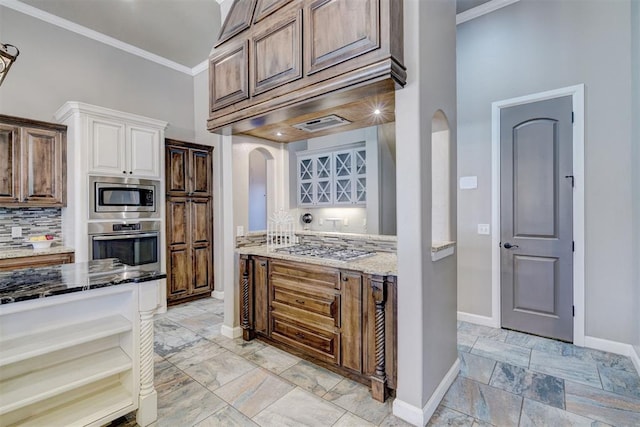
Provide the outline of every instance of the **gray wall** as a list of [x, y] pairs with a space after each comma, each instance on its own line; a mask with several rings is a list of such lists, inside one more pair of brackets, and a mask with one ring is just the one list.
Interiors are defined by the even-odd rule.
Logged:
[[635, 269], [634, 274], [634, 279], [636, 294], [636, 322], [635, 320], [636, 331], [634, 343], [637, 355], [640, 359], [640, 262], [636, 261], [640, 259], [640, 118], [640, 1], [634, 1], [632, 4], [632, 31], [631, 35], [632, 45], [632, 116], [634, 119], [632, 121], [632, 159], [633, 163], [632, 167], [633, 175], [632, 181], [634, 186], [632, 189], [633, 193], [633, 222], [634, 227], [633, 240], [634, 246], [633, 251], [634, 255], [633, 257]]
[[595, 0], [569, 1], [545, 1], [524, 0], [458, 26], [458, 176], [478, 175], [478, 190], [458, 191], [458, 241], [459, 259], [458, 310], [484, 316], [491, 316], [491, 237], [476, 235], [477, 223], [491, 223], [491, 105], [493, 101], [584, 83], [586, 103], [585, 155], [586, 291], [586, 335], [628, 343], [637, 341], [637, 302], [632, 273], [638, 258], [633, 256], [632, 216], [631, 71], [630, 0], [609, 1]]
[[172, 138], [192, 140], [194, 136], [194, 111], [193, 80], [191, 76], [173, 70], [7, 8], [0, 7], [0, 25], [3, 42], [16, 45], [20, 50], [20, 55], [0, 88], [0, 113], [48, 121], [52, 121], [55, 111], [67, 101], [80, 101], [170, 122], [165, 135]]

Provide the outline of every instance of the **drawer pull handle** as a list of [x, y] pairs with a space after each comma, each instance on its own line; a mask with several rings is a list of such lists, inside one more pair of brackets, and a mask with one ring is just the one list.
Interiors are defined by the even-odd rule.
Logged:
[[345, 282], [347, 282], [349, 280], [348, 277], [344, 277], [341, 279]]
[[266, 262], [262, 262], [261, 261], [260, 266], [265, 267], [266, 267]]
[[297, 332], [299, 333], [295, 333], [295, 336], [302, 339], [306, 337], [305, 336], [303, 333]]
[[305, 304], [305, 301], [304, 300], [296, 299], [295, 301], [300, 304]]

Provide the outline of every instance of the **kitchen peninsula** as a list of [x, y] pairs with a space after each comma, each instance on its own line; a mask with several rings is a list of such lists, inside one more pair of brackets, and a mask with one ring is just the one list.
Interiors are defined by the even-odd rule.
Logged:
[[103, 260], [0, 272], [0, 415], [3, 425], [101, 425], [137, 409], [137, 423], [143, 427], [157, 419], [157, 397], [153, 385], [153, 316], [159, 304], [159, 282], [166, 274], [156, 271], [129, 267], [114, 259]]

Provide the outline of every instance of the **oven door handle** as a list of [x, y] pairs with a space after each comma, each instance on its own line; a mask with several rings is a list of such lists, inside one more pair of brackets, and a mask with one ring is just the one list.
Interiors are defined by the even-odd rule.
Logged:
[[135, 238], [158, 237], [158, 233], [141, 233], [137, 234], [116, 235], [102, 236], [98, 236], [92, 237], [92, 240], [97, 241], [103, 241], [118, 240]]

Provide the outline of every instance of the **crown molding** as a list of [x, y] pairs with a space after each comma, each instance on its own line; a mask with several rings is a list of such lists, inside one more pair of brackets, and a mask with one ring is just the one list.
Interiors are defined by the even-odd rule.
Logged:
[[520, 0], [492, 0], [485, 3], [456, 15], [456, 25], [460, 24], [479, 17], [486, 14], [490, 13], [519, 1]]
[[0, 5], [14, 10], [59, 27], [121, 50], [191, 76], [195, 76], [194, 71], [203, 64], [200, 64], [193, 68], [188, 67], [175, 62], [163, 57], [139, 48], [78, 24], [26, 4], [18, 0], [0, 0]]
[[209, 63], [208, 59], [207, 59], [202, 62], [191, 69], [191, 75], [195, 77], [197, 75], [204, 71], [208, 70]]

